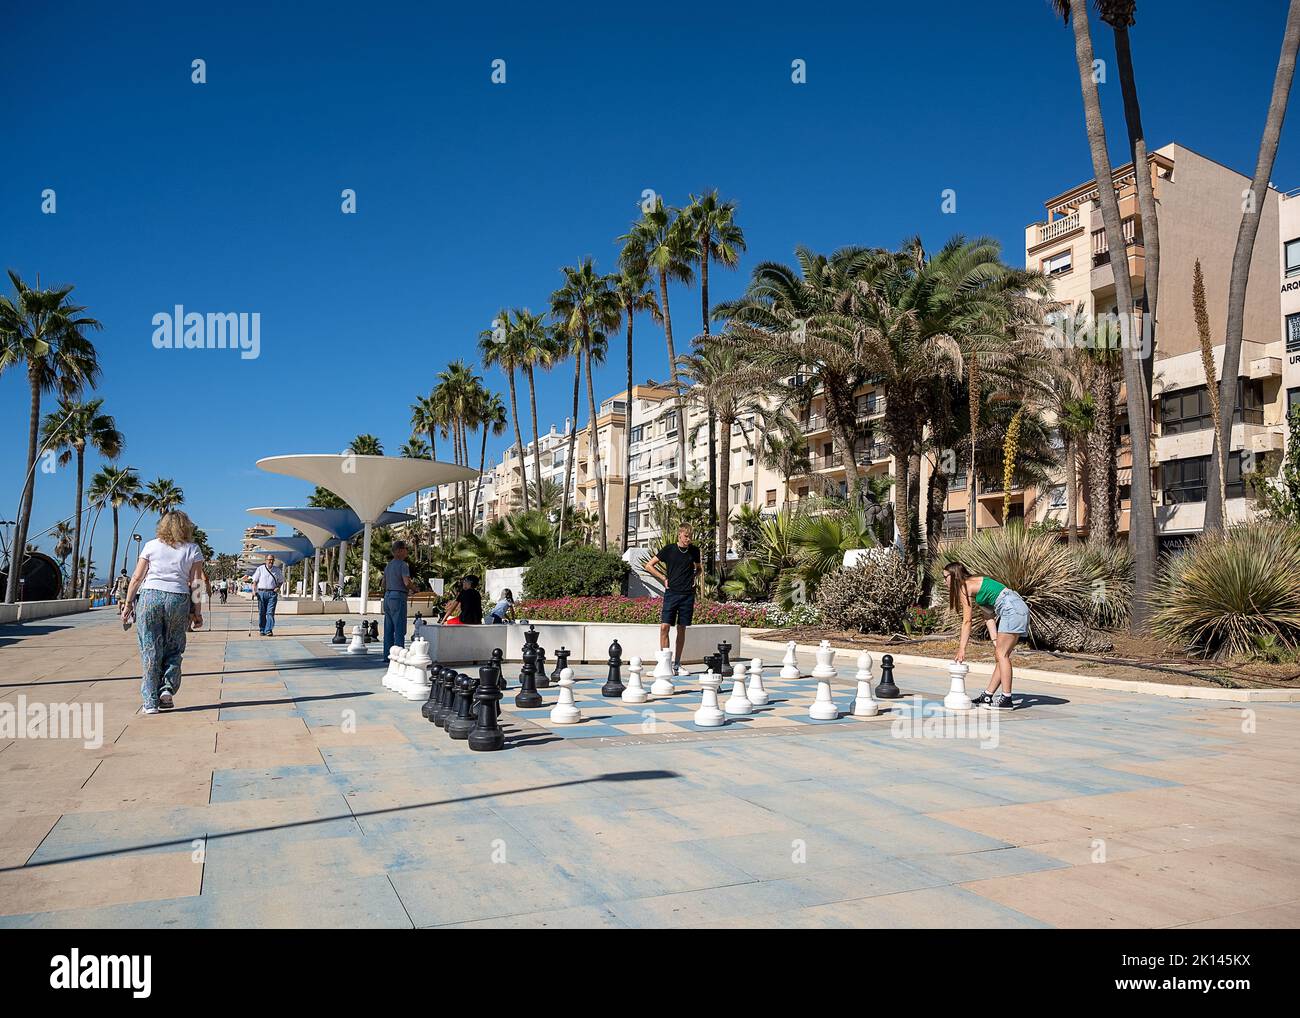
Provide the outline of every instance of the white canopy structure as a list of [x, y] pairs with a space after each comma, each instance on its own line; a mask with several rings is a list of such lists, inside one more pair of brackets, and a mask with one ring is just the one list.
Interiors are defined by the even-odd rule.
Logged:
[[345, 453], [272, 456], [257, 460], [260, 469], [301, 479], [332, 491], [350, 505], [363, 522], [363, 559], [361, 581], [361, 617], [364, 622], [368, 607], [371, 530], [388, 507], [399, 498], [421, 489], [476, 478], [479, 472], [467, 467], [426, 459], [362, 455]]

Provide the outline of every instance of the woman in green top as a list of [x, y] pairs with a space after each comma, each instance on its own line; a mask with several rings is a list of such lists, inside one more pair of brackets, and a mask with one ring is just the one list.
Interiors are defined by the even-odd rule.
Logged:
[[974, 609], [978, 607], [983, 615], [994, 645], [995, 667], [986, 691], [973, 701], [976, 705], [1005, 710], [1013, 709], [1011, 656], [1021, 637], [1028, 633], [1028, 608], [1019, 594], [990, 577], [972, 575], [961, 562], [952, 561], [946, 564], [943, 571], [948, 590], [950, 608], [954, 613], [961, 612], [963, 621], [959, 647], [955, 661], [964, 662], [971, 632]]

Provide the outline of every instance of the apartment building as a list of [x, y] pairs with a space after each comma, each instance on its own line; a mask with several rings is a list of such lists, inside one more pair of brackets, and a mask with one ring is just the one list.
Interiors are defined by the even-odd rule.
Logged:
[[[1177, 143], [1150, 152], [1146, 167], [1159, 208], [1161, 255], [1153, 388], [1152, 486], [1162, 547], [1174, 546], [1202, 530], [1213, 429], [1192, 300], [1193, 265], [1201, 260], [1210, 324], [1214, 333], [1216, 369], [1221, 376], [1228, 281], [1248, 178]], [[1025, 264], [1053, 277], [1055, 298], [1091, 319], [1116, 311], [1114, 269], [1123, 263], [1131, 279], [1135, 300], [1141, 300], [1146, 274], [1146, 258], [1134, 167], [1129, 163], [1113, 173], [1126, 242], [1122, 262], [1107, 247], [1095, 181], [1084, 182], [1046, 201], [1046, 218], [1025, 228]], [[1261, 454], [1281, 451], [1284, 396], [1278, 282], [1282, 258], [1279, 238], [1279, 193], [1269, 189], [1253, 256], [1245, 313], [1239, 397], [1227, 470], [1229, 522], [1247, 521], [1252, 511], [1244, 480]], [[1032, 522], [1064, 522], [1066, 511], [1064, 474], [1046, 489], [1012, 489], [1009, 516]], [[976, 520], [979, 528], [1002, 525], [1003, 493], [1000, 478], [981, 478]], [[956, 534], [965, 530], [969, 493], [964, 483], [949, 495], [944, 530]], [[1122, 447], [1119, 460], [1120, 532], [1128, 532], [1131, 457]], [[1120, 441], [1128, 437], [1123, 391], [1117, 408]], [[1300, 278], [1300, 214], [1297, 210], [1292, 235], [1296, 241], [1296, 274]], [[1079, 521], [1087, 529], [1086, 506], [1079, 505]]]
[[[596, 449], [600, 464], [600, 478], [603, 483], [607, 545], [612, 548], [620, 548], [623, 532], [623, 513], [628, 491], [628, 479], [625, 473], [625, 460], [629, 413], [627, 389], [605, 399], [599, 406], [596, 417]], [[576, 507], [595, 516], [599, 513], [601, 484], [598, 483], [591, 443], [591, 429], [583, 426], [578, 432], [574, 453], [573, 481], [574, 503]]]
[[[814, 394], [807, 408], [798, 413], [796, 420], [807, 441], [809, 469], [792, 477], [789, 491], [785, 494], [791, 506], [796, 506], [801, 499], [826, 495], [844, 497], [852, 484], [846, 460], [851, 459], [854, 468], [861, 477], [893, 475], [892, 455], [881, 433], [885, 404], [885, 392], [878, 386], [866, 385], [855, 394], [858, 426], [860, 431], [850, 457], [846, 457], [840, 441], [834, 434], [826, 409], [825, 395], [820, 392]], [[803, 379], [796, 376], [787, 381], [792, 386], [803, 385]]]
[[[1280, 280], [1279, 288], [1282, 335], [1282, 389], [1284, 393], [1282, 411], [1283, 421], [1287, 420], [1293, 409], [1300, 405], [1300, 189], [1281, 196], [1279, 204]], [[1289, 440], [1289, 429], [1283, 428], [1284, 446]]]

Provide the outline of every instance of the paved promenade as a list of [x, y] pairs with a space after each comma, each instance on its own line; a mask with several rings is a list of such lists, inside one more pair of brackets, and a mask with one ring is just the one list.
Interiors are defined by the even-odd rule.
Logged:
[[[102, 706], [102, 741], [0, 736], [0, 927], [314, 926], [772, 926], [789, 927], [1300, 926], [1299, 704], [1233, 705], [1023, 683], [1024, 707], [975, 732], [945, 731], [933, 708], [948, 682], [938, 671], [899, 670], [895, 679], [911, 699], [881, 718], [822, 724], [736, 724], [713, 734], [678, 724], [583, 737], [507, 712], [507, 750], [475, 754], [423, 720], [418, 707], [381, 688], [378, 653], [359, 663], [328, 646], [331, 619], [285, 617], [271, 640], [247, 635], [247, 606], [213, 611], [214, 631], [192, 635], [176, 710], [157, 716], [139, 715], [137, 643], [109, 610], [0, 630], [0, 713], [66, 704]], [[579, 667], [578, 704], [602, 726], [597, 666]], [[842, 668], [837, 701], [852, 697], [852, 671]]]

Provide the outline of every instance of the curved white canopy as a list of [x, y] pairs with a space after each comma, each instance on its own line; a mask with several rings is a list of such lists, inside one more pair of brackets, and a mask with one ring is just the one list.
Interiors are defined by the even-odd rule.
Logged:
[[[246, 510], [249, 514], [262, 518], [290, 524], [300, 531], [311, 543], [315, 549], [325, 549], [339, 544], [339, 538], [330, 530], [305, 520], [292, 519], [279, 515], [280, 509], [273, 507], [259, 507]], [[270, 538], [262, 538], [264, 542]]]
[[268, 548], [258, 548], [253, 550], [253, 555], [270, 555], [283, 563], [287, 566], [292, 566], [303, 560], [307, 556], [298, 551]]
[[285, 536], [278, 536], [271, 535], [260, 538], [260, 544], [265, 548], [297, 552], [306, 557], [314, 554], [316, 549], [313, 543], [308, 537], [295, 535]]
[[257, 461], [257, 466], [266, 471], [299, 478], [332, 491], [351, 505], [363, 522], [375, 524], [383, 512], [396, 500], [423, 488], [475, 478], [479, 473], [471, 468], [443, 462], [412, 458], [347, 454], [306, 454], [267, 457]]
[[[291, 525], [313, 540], [317, 547], [330, 548], [340, 540], [350, 540], [362, 532], [364, 524], [351, 508], [291, 507], [259, 507], [246, 510], [249, 514]], [[390, 511], [381, 514], [375, 522], [376, 526], [385, 526], [414, 519], [410, 514]], [[323, 536], [318, 544], [317, 536]]]

